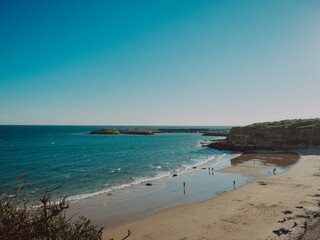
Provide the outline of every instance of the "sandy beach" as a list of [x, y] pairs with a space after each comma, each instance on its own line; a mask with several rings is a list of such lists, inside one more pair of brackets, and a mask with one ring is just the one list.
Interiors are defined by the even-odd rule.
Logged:
[[[131, 234], [127, 239], [220, 239], [298, 239], [304, 232], [306, 222], [308, 230], [317, 219], [319, 210], [318, 203], [320, 199], [320, 156], [308, 155], [302, 157], [288, 172], [278, 175], [269, 175], [259, 177], [247, 184], [214, 198], [198, 203], [174, 207], [162, 210], [148, 217], [104, 230], [103, 239], [112, 239], [116, 240], [124, 238], [130, 228]], [[259, 163], [254, 160], [249, 160], [223, 171], [237, 172], [254, 176], [259, 175]], [[289, 230], [288, 234], [277, 235], [273, 231], [282, 229]]]

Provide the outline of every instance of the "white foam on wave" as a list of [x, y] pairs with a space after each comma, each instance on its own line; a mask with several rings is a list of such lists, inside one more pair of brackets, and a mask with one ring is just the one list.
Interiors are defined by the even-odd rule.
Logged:
[[121, 168], [117, 168], [119, 169], [111, 170], [109, 173], [111, 174], [117, 171], [119, 171], [117, 172], [121, 171]]
[[[192, 165], [183, 165], [184, 167], [184, 169], [179, 169], [175, 172], [180, 172], [180, 174], [184, 174], [194, 172], [198, 170], [197, 168], [193, 168], [195, 167], [199, 167], [197, 166], [203, 165], [209, 162], [209, 161], [213, 161], [215, 158], [215, 156], [210, 156], [203, 160], [197, 161], [196, 162], [196, 163]], [[193, 161], [195, 161], [194, 159]]]
[[106, 189], [92, 193], [82, 194], [77, 195], [69, 197], [68, 196], [68, 200], [72, 201], [76, 201], [91, 197], [106, 193], [111, 193], [109, 192], [125, 189], [132, 186], [141, 184], [145, 182], [149, 182], [159, 180], [167, 177], [167, 178], [171, 176], [171, 172], [167, 171], [169, 172], [163, 172], [158, 174], [154, 177], [145, 177], [134, 179], [136, 178], [131, 178], [135, 180], [134, 181], [129, 183], [125, 183], [120, 185], [116, 185]]
[[203, 147], [201, 146], [206, 145], [210, 143], [212, 141], [208, 140], [198, 140], [197, 143], [197, 147]]
[[[227, 154], [221, 154], [223, 155], [219, 155], [216, 159], [216, 156], [211, 156], [203, 160], [198, 161], [197, 160], [195, 164], [191, 165], [183, 165], [184, 167], [184, 169], [179, 169], [175, 172], [180, 172], [180, 174], [188, 174], [199, 170], [198, 166], [204, 165], [207, 163], [212, 161], [212, 163], [210, 163], [210, 167], [215, 167], [230, 160], [230, 158], [226, 158]], [[193, 168], [196, 167], [198, 168]]]
[[[93, 193], [81, 194], [69, 197], [68, 200], [75, 201], [81, 200], [87, 198], [93, 197], [98, 195], [107, 193], [128, 188], [132, 186], [136, 186], [143, 183], [156, 181], [159, 180], [164, 179], [170, 180], [173, 173], [170, 171], [162, 172], [158, 173], [155, 177], [144, 177], [138, 178], [130, 177], [134, 181], [113, 186]], [[191, 159], [196, 163], [189, 165], [180, 165], [184, 168], [179, 168], [174, 172], [179, 172], [179, 175], [185, 174], [189, 174], [199, 170], [198, 166], [207, 165], [210, 161], [210, 167], [214, 167], [219, 165], [229, 160], [231, 158], [226, 158], [227, 154], [222, 154], [217, 157], [215, 156], [209, 156], [205, 159], [201, 160]], [[151, 166], [156, 169], [161, 169], [161, 166]], [[113, 172], [122, 170], [120, 169], [112, 170]], [[108, 184], [105, 185], [108, 186]]]
[[150, 168], [157, 169], [161, 169], [161, 166], [159, 165], [156, 166], [151, 164], [150, 165], [149, 164]]

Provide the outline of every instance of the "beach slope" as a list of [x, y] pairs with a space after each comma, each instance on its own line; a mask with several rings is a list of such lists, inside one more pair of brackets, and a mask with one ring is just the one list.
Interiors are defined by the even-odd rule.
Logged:
[[[309, 155], [301, 157], [299, 161], [292, 169], [285, 173], [280, 175], [275, 175], [263, 176], [243, 186], [214, 198], [198, 203], [169, 208], [158, 212], [148, 217], [104, 230], [103, 239], [121, 239], [127, 235], [129, 228], [132, 232], [128, 239], [249, 239], [296, 239], [304, 233], [305, 223], [309, 226], [318, 219], [316, 214], [319, 210], [318, 203], [320, 199], [320, 156]], [[284, 234], [279, 237], [272, 231], [281, 229], [281, 228], [290, 230], [290, 234]]]

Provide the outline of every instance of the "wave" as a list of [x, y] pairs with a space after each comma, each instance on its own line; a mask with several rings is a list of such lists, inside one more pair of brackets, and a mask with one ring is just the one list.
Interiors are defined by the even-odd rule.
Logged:
[[203, 147], [201, 146], [206, 145], [212, 142], [211, 141], [211, 140], [198, 140], [197, 143], [197, 147]]
[[198, 161], [194, 164], [190, 165], [183, 165], [185, 168], [182, 170], [180, 169], [177, 171], [181, 173], [179, 174], [183, 174], [192, 172], [197, 171], [197, 168], [194, 167], [197, 167], [215, 159], [215, 156], [211, 156], [209, 157], [208, 157], [204, 160]]
[[[182, 164], [179, 166], [183, 167], [175, 170], [163, 172], [158, 173], [155, 177], [138, 177], [140, 178], [130, 177], [131, 182], [112, 186], [108, 188], [95, 192], [91, 193], [81, 194], [69, 197], [68, 199], [72, 201], [77, 201], [82, 199], [91, 197], [116, 191], [124, 189], [144, 183], [148, 182], [152, 182], [163, 179], [167, 178], [168, 182], [171, 178], [171, 177], [174, 172], [179, 173], [179, 175], [189, 174], [201, 169], [197, 166], [205, 165], [210, 162], [210, 167], [214, 167], [220, 164], [229, 160], [231, 158], [225, 158], [228, 154], [222, 154], [217, 157], [215, 156], [209, 156], [205, 159], [201, 160], [194, 159], [190, 160], [195, 164], [186, 165]], [[161, 166], [149, 166], [155, 169], [161, 169]], [[122, 169], [118, 168], [119, 169], [112, 170], [112, 172], [119, 171]]]
[[181, 174], [188, 174], [199, 170], [201, 169], [197, 166], [204, 165], [210, 161], [214, 161], [210, 164], [210, 167], [215, 167], [230, 160], [230, 158], [226, 158], [227, 154], [223, 154], [217, 157], [215, 156], [211, 156], [205, 159], [206, 160], [197, 161], [195, 164], [191, 165], [183, 165], [184, 167], [184, 169], [179, 169], [175, 172], [179, 172]]
[[119, 169], [111, 170], [109, 173], [111, 174], [117, 171], [117, 172], [121, 171], [121, 168], [117, 168]]
[[158, 174], [154, 177], [143, 177], [135, 179], [134, 177], [132, 178], [134, 181], [129, 183], [125, 183], [120, 185], [116, 185], [106, 189], [91, 193], [81, 194], [69, 197], [68, 196], [68, 200], [73, 201], [78, 201], [82, 199], [91, 197], [96, 196], [101, 194], [110, 193], [110, 192], [120, 190], [125, 189], [132, 186], [141, 184], [145, 182], [150, 182], [162, 179], [171, 176], [171, 172], [169, 171], [167, 172], [163, 172]]
[[159, 165], [155, 165], [157, 166], [150, 164], [150, 168], [155, 169], [160, 169], [163, 168]]

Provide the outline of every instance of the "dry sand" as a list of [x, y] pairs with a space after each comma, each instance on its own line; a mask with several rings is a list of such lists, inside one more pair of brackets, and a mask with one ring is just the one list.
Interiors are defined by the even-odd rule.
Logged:
[[[196, 240], [213, 239], [296, 239], [304, 233], [304, 224], [306, 221], [308, 227], [319, 219], [313, 216], [319, 212], [318, 203], [320, 199], [320, 156], [311, 156], [303, 156], [296, 165], [286, 173], [279, 175], [272, 175], [260, 177], [253, 181], [243, 186], [214, 198], [198, 203], [169, 208], [158, 212], [148, 217], [108, 229], [104, 229], [103, 239], [112, 239], [116, 240], [121, 239], [127, 235], [129, 228], [132, 232], [128, 239], [170, 239], [179, 240], [196, 239]], [[272, 231], [281, 229], [282, 228], [291, 230], [291, 233], [279, 237]], [[292, 211], [287, 214], [283, 211]]]

